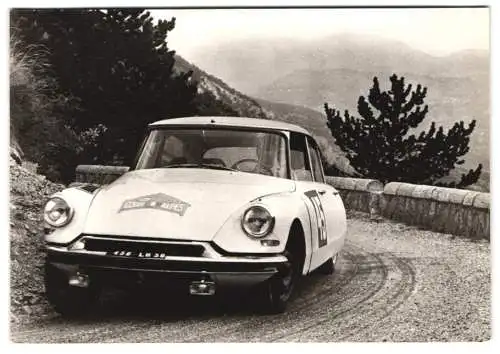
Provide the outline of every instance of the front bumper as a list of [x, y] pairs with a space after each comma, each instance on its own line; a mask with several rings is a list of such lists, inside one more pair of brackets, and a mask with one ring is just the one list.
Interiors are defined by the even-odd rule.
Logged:
[[[157, 283], [163, 283], [169, 280], [183, 280], [188, 281], [207, 280], [215, 282], [219, 286], [251, 286], [265, 281], [287, 266], [287, 257], [280, 255], [241, 255], [233, 256], [219, 253], [207, 242], [194, 242], [155, 240], [110, 238], [103, 236], [94, 236], [84, 235], [72, 244], [63, 246], [50, 244], [46, 245], [47, 257], [47, 263], [61, 271], [68, 277], [80, 273], [88, 274], [91, 280], [98, 280], [107, 283], [134, 283], [138, 281], [150, 280]], [[141, 247], [149, 247], [149, 249], [170, 249], [175, 251], [173, 255], [146, 251], [142, 252], [136, 251]], [[95, 245], [88, 249], [74, 246], [77, 242], [82, 240], [87, 241], [87, 245]], [[191, 251], [189, 256], [182, 256], [183, 248]], [[199, 248], [200, 252], [193, 254], [193, 248]], [[120, 249], [113, 252], [113, 247]]]

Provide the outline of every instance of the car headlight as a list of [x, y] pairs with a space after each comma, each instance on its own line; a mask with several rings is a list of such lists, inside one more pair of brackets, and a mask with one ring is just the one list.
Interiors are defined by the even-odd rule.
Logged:
[[261, 206], [252, 206], [247, 209], [243, 215], [242, 220], [242, 227], [246, 234], [252, 237], [257, 238], [261, 238], [269, 234], [272, 230], [274, 226], [274, 217], [272, 217], [268, 210]]
[[71, 220], [73, 216], [74, 212], [72, 208], [68, 204], [65, 200], [59, 197], [54, 197], [47, 201], [45, 205], [43, 213], [44, 221], [48, 223], [51, 227], [61, 227], [67, 225]]

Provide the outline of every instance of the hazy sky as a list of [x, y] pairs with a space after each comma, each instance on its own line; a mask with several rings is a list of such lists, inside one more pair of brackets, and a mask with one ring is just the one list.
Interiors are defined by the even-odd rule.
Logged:
[[169, 34], [168, 41], [170, 47], [188, 59], [198, 46], [210, 43], [215, 43], [249, 37], [282, 37], [317, 38], [343, 32], [364, 33], [402, 41], [413, 47], [434, 55], [444, 55], [464, 49], [489, 49], [489, 8], [464, 8], [462, 9], [250, 9], [240, 10], [236, 9], [196, 10], [152, 10], [152, 15], [156, 18], [166, 18], [177, 17], [176, 28]]

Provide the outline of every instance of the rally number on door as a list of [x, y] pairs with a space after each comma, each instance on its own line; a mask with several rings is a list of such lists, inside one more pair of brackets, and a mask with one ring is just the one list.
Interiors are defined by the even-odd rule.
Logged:
[[311, 201], [314, 208], [315, 213], [317, 222], [318, 246], [319, 247], [324, 247], [327, 243], [326, 223], [326, 219], [319, 195], [315, 190], [305, 192], [305, 194]]

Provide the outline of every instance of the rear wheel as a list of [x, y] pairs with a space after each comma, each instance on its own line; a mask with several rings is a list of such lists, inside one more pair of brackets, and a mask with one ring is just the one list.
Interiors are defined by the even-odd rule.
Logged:
[[49, 302], [59, 314], [65, 317], [80, 317], [88, 313], [89, 309], [98, 301], [100, 292], [98, 285], [90, 283], [88, 287], [78, 287], [69, 285], [67, 276], [61, 271], [47, 263], [45, 266], [45, 285], [46, 295]]

